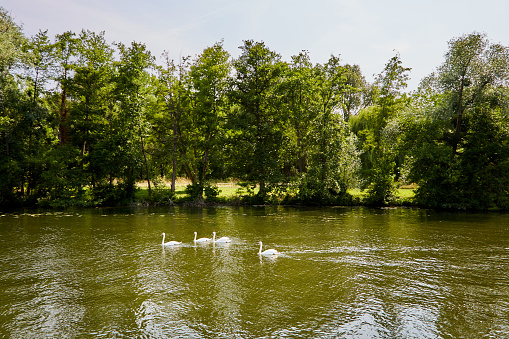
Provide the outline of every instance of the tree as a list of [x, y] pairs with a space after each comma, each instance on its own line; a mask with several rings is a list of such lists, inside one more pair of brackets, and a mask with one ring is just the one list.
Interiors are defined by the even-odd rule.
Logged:
[[196, 193], [201, 197], [203, 188], [206, 184], [210, 161], [211, 154], [220, 144], [224, 127], [224, 122], [226, 114], [226, 97], [228, 86], [231, 67], [229, 60], [230, 54], [224, 50], [222, 43], [217, 43], [213, 46], [205, 49], [202, 54], [198, 56], [191, 67], [189, 74], [192, 85], [193, 108], [192, 115], [192, 140], [190, 142], [194, 149], [193, 153], [199, 155], [197, 163], [195, 166], [198, 179], [198, 189]]
[[[155, 138], [159, 146], [156, 156], [159, 162], [164, 162], [164, 159], [171, 159], [171, 191], [175, 192], [176, 178], [179, 167], [179, 160], [183, 158], [182, 154], [186, 153], [182, 132], [184, 121], [190, 110], [190, 94], [188, 88], [187, 82], [189, 67], [188, 57], [181, 58], [178, 65], [166, 53], [164, 54], [165, 66], [158, 66], [158, 72], [156, 96], [158, 107], [158, 114], [155, 115], [153, 123], [156, 135]], [[168, 131], [172, 132], [168, 136]]]
[[14, 22], [11, 16], [0, 6], [0, 101], [0, 133], [2, 144], [1, 152], [8, 156], [10, 155], [9, 131], [15, 121], [11, 116], [13, 109], [9, 106], [14, 106], [19, 98], [19, 94], [18, 85], [14, 73], [23, 63], [26, 58], [23, 47], [27, 41], [23, 34], [20, 26]]
[[6, 77], [13, 68], [20, 64], [24, 60], [25, 56], [23, 49], [26, 39], [23, 34], [21, 26], [16, 23], [4, 8], [0, 7], [0, 45], [2, 53], [0, 53], [0, 69], [2, 78]]
[[98, 34], [90, 31], [83, 30], [79, 35], [76, 41], [76, 59], [71, 66], [73, 76], [67, 83], [68, 94], [72, 99], [72, 104], [69, 108], [70, 121], [73, 125], [71, 138], [74, 146], [80, 149], [82, 156], [82, 170], [88, 182], [93, 186], [109, 173], [99, 162], [94, 163], [94, 149], [98, 142], [106, 136], [109, 131], [110, 120], [107, 116], [112, 114], [110, 100], [112, 93], [113, 63], [113, 50], [106, 41], [103, 32]]
[[317, 79], [317, 106], [317, 115], [314, 120], [314, 141], [317, 148], [314, 153], [315, 163], [320, 169], [320, 179], [324, 181], [327, 176], [328, 160], [330, 159], [328, 155], [331, 138], [335, 138], [329, 132], [334, 128], [337, 121], [334, 116], [339, 109], [342, 98], [347, 87], [345, 74], [346, 70], [340, 63], [340, 58], [332, 55], [324, 65], [317, 65], [315, 68], [316, 72], [314, 75]]
[[[149, 107], [149, 101], [152, 96], [151, 76], [148, 72], [153, 65], [154, 61], [153, 57], [144, 44], [132, 42], [130, 46], [126, 46], [121, 43], [117, 44], [120, 55], [120, 59], [116, 66], [115, 87], [116, 100], [120, 103], [118, 120], [119, 126], [117, 133], [121, 133], [125, 135], [125, 141], [130, 148], [126, 147], [125, 151], [130, 155], [130, 160], [126, 167], [130, 168], [125, 182], [134, 184], [134, 179], [133, 170], [137, 168], [137, 164], [143, 162], [145, 170], [149, 196], [151, 195], [150, 171], [146, 148], [146, 140], [150, 133], [150, 126], [147, 115]], [[143, 160], [138, 161], [140, 152]]]
[[[43, 173], [46, 167], [45, 161], [52, 147], [48, 147], [48, 142], [52, 143], [56, 135], [53, 131], [55, 126], [51, 122], [51, 114], [48, 108], [48, 102], [50, 91], [48, 87], [49, 81], [53, 78], [54, 66], [54, 55], [53, 51], [54, 47], [49, 38], [46, 31], [39, 31], [36, 35], [30, 38], [28, 42], [24, 47], [27, 57], [24, 64], [24, 70], [23, 75], [25, 94], [27, 98], [27, 105], [24, 109], [24, 113], [28, 119], [24, 119], [26, 122], [27, 133], [28, 138], [25, 139], [26, 150], [25, 165], [25, 170], [23, 175], [26, 179], [27, 183], [27, 194], [30, 195], [32, 191], [38, 192], [35, 195], [44, 195], [44, 186]], [[40, 158], [43, 154], [45, 158]]]
[[377, 77], [375, 81], [372, 100], [374, 105], [363, 110], [351, 123], [352, 128], [362, 142], [363, 156], [363, 168], [365, 179], [370, 185], [368, 203], [376, 205], [384, 204], [392, 197], [394, 188], [394, 177], [396, 173], [396, 160], [398, 156], [396, 151], [394, 135], [386, 128], [389, 122], [393, 118], [404, 108], [408, 101], [407, 96], [400, 91], [406, 87], [410, 69], [403, 66], [398, 53], [388, 61], [383, 70]]
[[68, 97], [68, 87], [72, 75], [71, 66], [73, 62], [73, 58], [76, 55], [77, 41], [73, 32], [68, 31], [61, 34], [56, 35], [54, 46], [55, 60], [55, 67], [54, 80], [59, 84], [60, 90], [60, 98], [58, 107], [59, 113], [59, 139], [61, 145], [66, 145], [69, 141], [69, 120]]
[[339, 203], [348, 197], [347, 190], [352, 185], [358, 166], [358, 156], [355, 145], [355, 137], [350, 135], [349, 129], [340, 113], [345, 94], [353, 89], [348, 83], [347, 73], [348, 69], [340, 64], [340, 58], [332, 55], [324, 65], [315, 65], [313, 75], [317, 81], [313, 88], [315, 95], [313, 111], [313, 118], [310, 131], [311, 139], [308, 170], [303, 177], [299, 190], [300, 200], [316, 203], [326, 204]]
[[53, 51], [54, 47], [49, 38], [46, 31], [39, 31], [25, 46], [26, 53], [28, 56], [27, 62], [25, 65], [25, 80], [27, 81], [28, 91], [28, 96], [31, 98], [34, 105], [39, 98], [40, 94], [44, 94], [48, 81], [53, 77], [54, 59], [54, 55]]
[[247, 39], [240, 48], [242, 53], [233, 63], [235, 70], [235, 75], [233, 81], [232, 99], [238, 104], [238, 109], [230, 120], [235, 123], [236, 130], [232, 136], [235, 167], [242, 170], [238, 174], [245, 174], [247, 179], [252, 182], [258, 183], [259, 187], [258, 197], [265, 199], [268, 192], [267, 183], [275, 184], [281, 181], [280, 147], [283, 143], [283, 137], [282, 133], [283, 119], [275, 107], [273, 93], [273, 89], [280, 80], [283, 65], [280, 61], [280, 55], [268, 49], [263, 42], [255, 42]]
[[[292, 61], [289, 66], [285, 71], [283, 78], [277, 88], [279, 99], [279, 103], [282, 107], [280, 108], [287, 117], [288, 126], [284, 130], [286, 138], [290, 141], [285, 148], [288, 155], [284, 157], [290, 159], [287, 166], [290, 167], [287, 171], [291, 173], [291, 167], [296, 166], [297, 172], [301, 175], [307, 171], [307, 162], [310, 142], [309, 137], [313, 116], [313, 111], [315, 96], [315, 83], [313, 75], [313, 68], [307, 51], [303, 51], [297, 55], [292, 57]], [[296, 152], [296, 164], [294, 155]]]
[[0, 7], [0, 126], [0, 205], [15, 202], [18, 197], [15, 193], [23, 190], [21, 178], [23, 173], [21, 152], [22, 136], [16, 133], [18, 126], [22, 117], [22, 113], [21, 109], [23, 100], [14, 74], [22, 64], [25, 58], [23, 49], [26, 39], [23, 34], [20, 26], [16, 24], [6, 10]]
[[[54, 141], [54, 127], [43, 95], [44, 83], [47, 78], [47, 72], [51, 65], [51, 45], [45, 33], [41, 32], [29, 41], [24, 38], [20, 27], [16, 25], [5, 11], [1, 8], [0, 14], [0, 136], [1, 152], [0, 163], [1, 182], [0, 187], [1, 195], [0, 202], [25, 201], [35, 201], [44, 195], [45, 191], [41, 188], [46, 156]], [[24, 82], [18, 80], [20, 75], [25, 75]]]
[[346, 85], [347, 85], [344, 89], [343, 95], [341, 97], [341, 104], [340, 108], [342, 111], [344, 120], [348, 123], [350, 116], [357, 113], [359, 109], [363, 108], [364, 102], [364, 92], [366, 88], [366, 81], [358, 65], [350, 65], [348, 64], [344, 66], [345, 70], [344, 76], [346, 77]]
[[449, 137], [454, 152], [456, 152], [466, 132], [465, 118], [482, 101], [485, 94], [494, 86], [503, 85], [508, 78], [509, 74], [508, 64], [509, 58], [507, 47], [497, 44], [491, 44], [484, 33], [472, 33], [449, 41], [449, 49], [445, 56], [445, 62], [438, 68], [437, 73], [433, 75], [436, 90], [446, 95], [446, 106], [442, 107], [442, 114], [449, 116], [454, 130]]
[[409, 154], [410, 179], [420, 185], [416, 191], [416, 201], [423, 206], [438, 207], [480, 209], [507, 209], [509, 196], [507, 151], [508, 143], [508, 109], [509, 51], [507, 47], [497, 44], [491, 44], [484, 34], [473, 33], [451, 40], [443, 64], [432, 74], [421, 82], [420, 91], [422, 95], [433, 99], [423, 103], [424, 109], [419, 107], [414, 110], [425, 112], [425, 119], [418, 119], [415, 123], [418, 129], [426, 130], [428, 137], [416, 139], [412, 150]]

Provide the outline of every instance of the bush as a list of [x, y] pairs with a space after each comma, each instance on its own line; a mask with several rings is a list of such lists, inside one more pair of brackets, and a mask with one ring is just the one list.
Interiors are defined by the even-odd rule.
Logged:
[[200, 184], [191, 184], [186, 186], [185, 193], [190, 196], [191, 199], [194, 200], [202, 198], [205, 196], [207, 201], [216, 201], [221, 191], [217, 186], [213, 186], [208, 183], [204, 185]]
[[94, 203], [98, 205], [105, 206], [112, 206], [122, 204], [127, 204], [131, 203], [134, 199], [136, 188], [133, 183], [120, 183], [116, 185], [108, 183], [95, 186], [92, 191]]
[[163, 181], [158, 179], [153, 180], [154, 187], [152, 191], [151, 196], [145, 198], [149, 204], [163, 205], [173, 205], [176, 197], [176, 193], [171, 191], [171, 189], [166, 187]]

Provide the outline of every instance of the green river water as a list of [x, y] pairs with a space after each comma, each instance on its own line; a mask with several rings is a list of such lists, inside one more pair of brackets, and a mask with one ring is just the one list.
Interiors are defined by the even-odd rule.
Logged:
[[[245, 207], [222, 207], [198, 209], [161, 207], [130, 209], [89, 209], [58, 212], [0, 213], [0, 338], [509, 338], [509, 213], [450, 213], [416, 209]], [[195, 244], [192, 237], [196, 230], [198, 237], [229, 236], [233, 242], [226, 244]], [[258, 256], [258, 241], [263, 241], [264, 249], [274, 248], [282, 253], [277, 257]], [[177, 240], [184, 243], [174, 247], [161, 246], [161, 232], [166, 232], [166, 241]]]

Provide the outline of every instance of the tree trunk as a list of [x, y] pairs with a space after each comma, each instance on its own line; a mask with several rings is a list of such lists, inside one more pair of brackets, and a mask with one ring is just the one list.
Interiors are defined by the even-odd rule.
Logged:
[[298, 159], [299, 173], [301, 174], [304, 172], [303, 167], [302, 153], [301, 149], [302, 147], [301, 142], [301, 138], [300, 125], [298, 121], [296, 124], [297, 144]]
[[69, 133], [67, 124], [68, 116], [68, 111], [66, 105], [66, 93], [65, 89], [63, 89], [61, 95], [60, 117], [59, 129], [60, 143], [61, 145], [65, 145], [68, 143]]
[[259, 183], [259, 190], [258, 194], [259, 196], [264, 198], [265, 200], [266, 190], [265, 180], [261, 179]]
[[177, 159], [177, 142], [175, 122], [173, 132], [174, 141], [173, 139], [173, 148], [172, 167], [172, 177], [171, 188], [171, 192], [175, 192], [176, 175]]
[[453, 139], [453, 153], [456, 154], [458, 143], [459, 143], [461, 128], [463, 113], [465, 108], [462, 103], [463, 99], [463, 95], [465, 80], [463, 75], [461, 79], [461, 83], [459, 97], [458, 101], [459, 106], [458, 113], [456, 120], [456, 126], [455, 133]]
[[150, 176], [149, 167], [148, 163], [144, 146], [144, 140], [143, 136], [141, 136], [141, 140], [142, 152], [145, 164], [147, 175], [148, 192], [149, 198], [151, 195], [151, 191]]
[[[9, 134], [7, 129], [4, 133], [5, 143], [5, 153], [8, 157], [10, 155], [9, 144]], [[4, 102], [3, 96], [3, 92], [0, 91], [0, 108], [1, 108], [0, 112], [4, 113], [6, 117]]]

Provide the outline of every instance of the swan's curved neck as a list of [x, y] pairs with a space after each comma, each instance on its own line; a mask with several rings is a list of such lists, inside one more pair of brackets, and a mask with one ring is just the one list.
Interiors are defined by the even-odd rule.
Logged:
[[215, 242], [215, 239], [216, 235], [217, 234], [213, 233], [213, 242]]
[[259, 254], [263, 253], [262, 252], [262, 244], [260, 241], [260, 245]]
[[163, 234], [162, 244], [164, 244], [165, 238], [165, 234]]
[[197, 239], [197, 233], [195, 233], [194, 236], [194, 241], [198, 240]]

